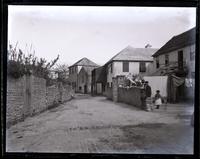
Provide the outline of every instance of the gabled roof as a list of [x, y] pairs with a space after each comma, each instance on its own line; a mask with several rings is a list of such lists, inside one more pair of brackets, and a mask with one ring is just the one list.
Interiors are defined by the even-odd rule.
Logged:
[[97, 67], [89, 67], [83, 66], [80, 71], [79, 74], [81, 71], [85, 71], [88, 75], [91, 75], [92, 74], [92, 70], [93, 70]]
[[196, 27], [193, 28], [183, 33], [173, 37], [152, 56], [155, 57], [156, 57], [163, 54], [179, 49], [184, 47], [190, 45], [194, 44], [196, 39]]
[[107, 64], [111, 62], [112, 61], [153, 61], [152, 56], [158, 49], [152, 48], [133, 48], [132, 46], [128, 46], [125, 48], [117, 54], [106, 63]]
[[69, 67], [76, 66], [89, 66], [94, 67], [92, 66], [97, 67], [100, 65], [98, 65], [87, 58], [82, 58], [82, 59], [78, 61]]

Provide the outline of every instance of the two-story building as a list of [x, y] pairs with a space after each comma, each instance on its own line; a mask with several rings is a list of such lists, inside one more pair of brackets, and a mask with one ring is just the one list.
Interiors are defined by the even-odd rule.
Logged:
[[96, 68], [92, 67], [87, 67], [83, 66], [80, 71], [78, 75], [78, 92], [83, 93], [91, 93], [91, 89], [92, 77], [92, 71]]
[[[82, 79], [78, 78], [81, 76], [78, 76], [83, 66], [86, 70], [86, 68], [90, 68], [90, 70], [94, 70], [92, 69], [99, 67], [97, 64], [86, 58], [82, 58], [82, 59], [78, 61], [74, 64], [69, 67], [69, 80], [72, 86], [72, 87], [75, 91], [76, 92], [81, 92], [85, 89], [82, 88], [82, 83], [80, 86], [80, 80]], [[87, 84], [87, 81], [85, 81], [85, 84]], [[88, 85], [87, 87], [89, 87]]]
[[195, 72], [195, 38], [196, 34], [195, 29], [197, 28], [193, 28], [183, 33], [173, 37], [154, 54], [153, 55], [153, 66], [154, 70], [153, 74], [158, 75], [165, 75], [171, 73], [173, 73], [180, 77], [193, 77]]
[[193, 98], [194, 96], [194, 88], [187, 88], [186, 85], [191, 85], [184, 81], [194, 81], [191, 83], [194, 83], [195, 70], [195, 52], [196, 32], [196, 28], [192, 28], [192, 29], [180, 34], [173, 37], [154, 54], [153, 55], [153, 65], [154, 71], [151, 75], [158, 75], [156, 76], [164, 75], [168, 75], [171, 79], [170, 81], [169, 92], [168, 94], [170, 98], [170, 101], [176, 102], [184, 100], [188, 98]]
[[136, 75], [140, 75], [142, 76], [147, 75], [152, 73], [153, 69], [152, 65], [153, 61], [152, 55], [159, 49], [151, 48], [134, 48], [130, 46], [128, 46], [117, 54], [112, 58], [105, 64], [106, 70], [107, 83], [107, 87], [112, 87], [112, 78], [118, 76]]

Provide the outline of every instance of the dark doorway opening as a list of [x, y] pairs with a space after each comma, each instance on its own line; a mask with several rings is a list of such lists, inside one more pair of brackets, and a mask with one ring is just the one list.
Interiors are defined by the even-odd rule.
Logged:
[[87, 94], [87, 85], [84, 85], [84, 93]]
[[178, 66], [179, 70], [183, 70], [183, 51], [181, 50], [182, 51], [178, 51]]

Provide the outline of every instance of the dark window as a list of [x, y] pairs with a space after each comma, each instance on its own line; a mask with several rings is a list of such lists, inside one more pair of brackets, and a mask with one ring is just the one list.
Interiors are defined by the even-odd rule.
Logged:
[[165, 56], [165, 65], [166, 67], [169, 63], [169, 55], [167, 53]]
[[123, 62], [123, 72], [129, 72], [129, 62]]
[[110, 67], [111, 70], [111, 73], [113, 73], [113, 64], [110, 65], [111, 69]]
[[139, 71], [142, 72], [146, 72], [146, 66], [145, 62], [140, 62], [139, 65]]
[[81, 88], [83, 87], [79, 87], [79, 90], [83, 89]]
[[182, 51], [178, 51], [178, 65], [179, 69], [183, 69], [183, 51], [181, 50]]
[[156, 59], [156, 68], [159, 68], [159, 59]]
[[113, 83], [111, 81], [111, 89], [113, 87]]

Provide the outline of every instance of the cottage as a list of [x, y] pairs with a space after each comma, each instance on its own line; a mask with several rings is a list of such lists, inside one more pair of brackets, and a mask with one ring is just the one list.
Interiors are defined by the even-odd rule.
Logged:
[[193, 28], [183, 33], [173, 37], [153, 55], [153, 63], [154, 73], [153, 71], [152, 75], [160, 76], [163, 75], [167, 75], [170, 77], [169, 80], [169, 89], [170, 101], [174, 102], [183, 101], [184, 99], [191, 98], [193, 99], [194, 95], [194, 88], [190, 87], [187, 88], [186, 85], [187, 83], [184, 81], [194, 81], [195, 71], [195, 44], [196, 28]]
[[[78, 61], [74, 64], [69, 67], [69, 80], [71, 84], [73, 89], [77, 92], [82, 92], [83, 88], [82, 90], [82, 85], [83, 84], [79, 85], [81, 82], [80, 83], [81, 78], [78, 78], [79, 73], [84, 66], [84, 68], [83, 72], [88, 68], [90, 68], [91, 72], [92, 70], [93, 69], [99, 67], [97, 64], [86, 58], [82, 58], [82, 59]], [[89, 86], [90, 85], [86, 86], [89, 87]], [[89, 78], [88, 79], [89, 81]]]
[[112, 58], [105, 64], [107, 75], [107, 87], [112, 87], [112, 78], [114, 77], [121, 76], [134, 75], [138, 75], [138, 74], [142, 76], [149, 74], [152, 72], [152, 66], [153, 60], [152, 55], [159, 49], [151, 48], [147, 48], [149, 47], [143, 48], [134, 48], [130, 46], [128, 46]]

